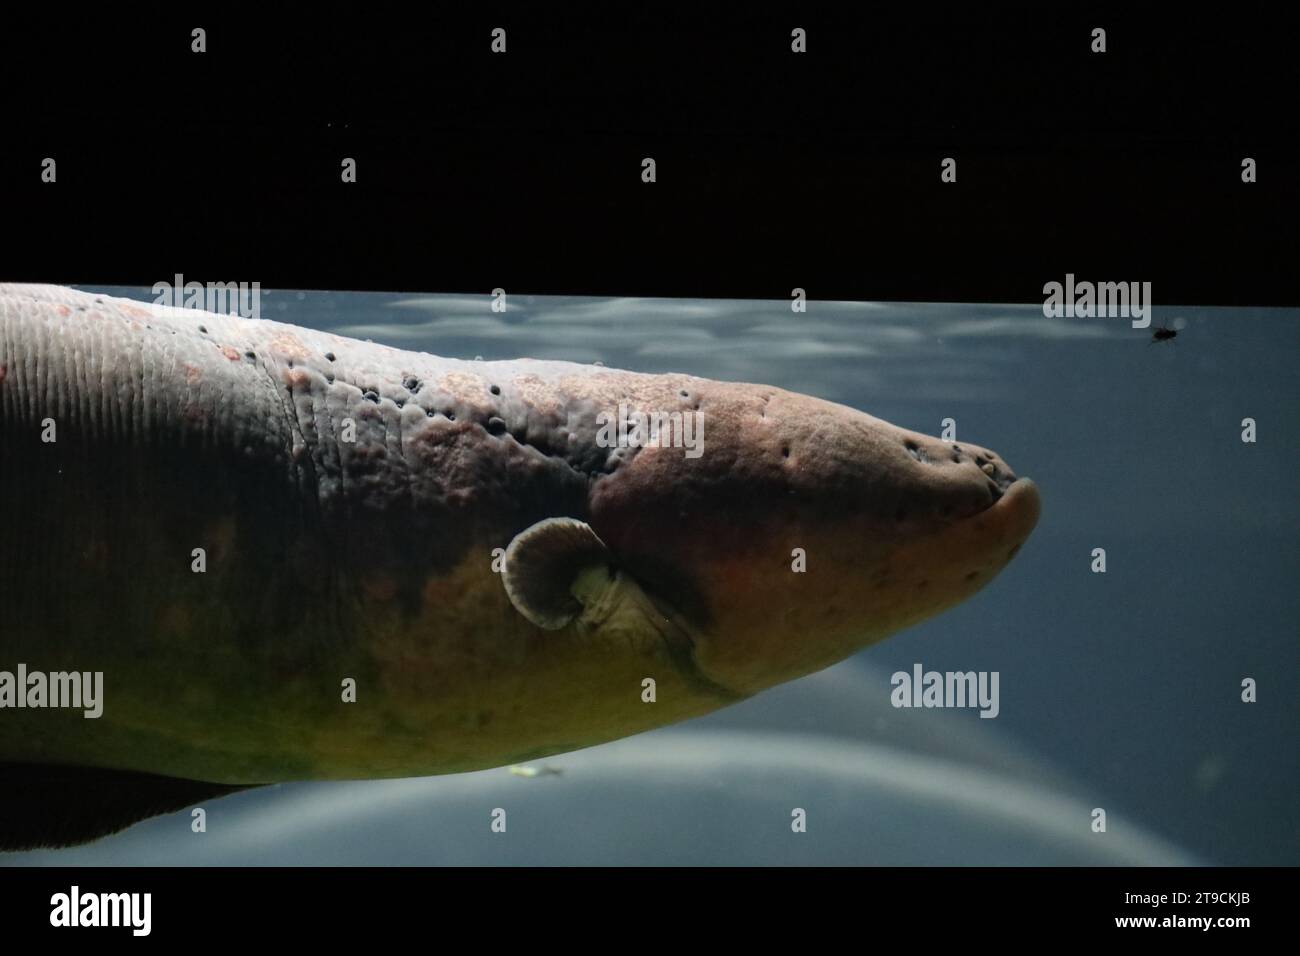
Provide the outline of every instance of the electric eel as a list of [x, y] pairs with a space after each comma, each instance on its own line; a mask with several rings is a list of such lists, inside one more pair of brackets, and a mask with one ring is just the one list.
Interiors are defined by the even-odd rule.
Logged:
[[0, 284], [0, 849], [66, 845], [96, 838], [147, 817], [245, 788], [287, 781], [424, 776], [519, 764], [696, 717], [827, 666], [975, 594], [1012, 559], [1039, 519], [1039, 491], [991, 450], [907, 431], [852, 408], [771, 387], [550, 361], [463, 361], [406, 351], [285, 324], [148, 304], [51, 286]]

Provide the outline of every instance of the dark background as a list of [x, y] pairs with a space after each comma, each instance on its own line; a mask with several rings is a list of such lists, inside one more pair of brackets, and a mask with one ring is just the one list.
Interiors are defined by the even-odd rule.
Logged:
[[[1095, 280], [1152, 281], [1157, 302], [1191, 304], [1296, 305], [1298, 60], [1290, 27], [1270, 7], [1166, 8], [1148, 17], [1091, 3], [1085, 7], [876, 10], [834, 18], [795, 7], [725, 17], [694, 7], [599, 14], [552, 7], [525, 12], [477, 5], [471, 16], [403, 10], [361, 20], [355, 8], [318, 8], [291, 17], [116, 10], [10, 19], [0, 39], [0, 93], [6, 118], [0, 162], [0, 204], [5, 222], [0, 280], [148, 285], [179, 272], [201, 280], [259, 280], [263, 287], [482, 292], [496, 286], [532, 293], [785, 297], [798, 285], [813, 299], [1039, 302], [1043, 283], [1070, 273]], [[340, 183], [341, 157], [358, 160], [358, 184]], [[940, 183], [940, 159], [958, 159], [958, 183]], [[790, 53], [790, 29], [806, 28], [809, 53]], [[42, 157], [57, 158], [58, 184], [40, 183]], [[190, 53], [190, 28], [206, 27], [208, 52]], [[1107, 28], [1108, 53], [1090, 53], [1092, 27]], [[490, 53], [491, 28], [507, 29], [508, 53]], [[1242, 156], [1257, 159], [1258, 183], [1240, 182]], [[656, 158], [658, 182], [641, 183], [641, 158]]]

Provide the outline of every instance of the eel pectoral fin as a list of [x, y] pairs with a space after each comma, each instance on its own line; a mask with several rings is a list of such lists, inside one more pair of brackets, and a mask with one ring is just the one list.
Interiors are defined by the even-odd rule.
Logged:
[[90, 767], [0, 762], [0, 852], [71, 846], [86, 843], [121, 830], [150, 817], [176, 811], [242, 790], [247, 786], [225, 785], [130, 771]]
[[517, 534], [505, 552], [503, 579], [509, 599], [523, 616], [541, 628], [555, 631], [572, 625], [580, 632], [598, 636], [609, 645], [624, 648], [652, 659], [657, 656], [669, 662], [691, 689], [716, 702], [731, 703], [744, 696], [714, 681], [699, 668], [694, 656], [694, 643], [686, 627], [666, 602], [654, 602], [632, 575], [617, 566], [612, 554], [588, 525], [573, 518], [547, 518]]
[[602, 581], [613, 581], [615, 577], [608, 549], [588, 524], [573, 518], [547, 518], [515, 535], [505, 553], [503, 580], [506, 592], [515, 608], [528, 620], [545, 630], [559, 630], [583, 614]]

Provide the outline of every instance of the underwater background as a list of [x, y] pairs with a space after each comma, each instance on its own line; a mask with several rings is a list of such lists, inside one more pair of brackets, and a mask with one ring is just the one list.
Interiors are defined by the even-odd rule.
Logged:
[[[189, 812], [153, 819], [83, 848], [0, 855], [0, 865], [667, 864], [1300, 864], [1300, 704], [1296, 696], [1300, 610], [1300, 309], [1156, 307], [1150, 329], [1134, 329], [1127, 318], [1048, 318], [1034, 305], [810, 302], [805, 314], [792, 314], [789, 302], [509, 296], [506, 313], [492, 313], [489, 296], [263, 291], [260, 317], [450, 357], [555, 359], [769, 384], [853, 406], [902, 427], [937, 435], [950, 417], [958, 439], [990, 447], [1042, 490], [1043, 519], [1018, 556], [987, 588], [959, 606], [828, 669], [703, 718], [518, 768], [410, 780], [283, 784], [207, 803], [207, 833], [191, 833]], [[980, 720], [975, 709], [894, 709], [889, 675], [919, 663], [928, 671], [999, 671], [1000, 713]], [[86, 290], [153, 302], [151, 290], [87, 285]], [[507, 808], [508, 833], [490, 832], [490, 812]], [[807, 833], [791, 832], [791, 810], [807, 812]], [[1107, 571], [1092, 573], [1093, 548], [1105, 548]], [[1106, 832], [1092, 832], [1093, 808], [1106, 809]], [[1241, 441], [1244, 418], [1256, 420], [1257, 442]], [[1257, 702], [1241, 701], [1246, 677], [1257, 682]], [[1152, 330], [1165, 324], [1177, 338], [1152, 344]]]

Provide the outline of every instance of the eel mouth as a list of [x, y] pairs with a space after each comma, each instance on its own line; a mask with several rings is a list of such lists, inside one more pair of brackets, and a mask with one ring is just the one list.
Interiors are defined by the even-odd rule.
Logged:
[[[970, 517], [997, 505], [1017, 483], [1022, 481], [1008, 465], [993, 453], [981, 448], [968, 448], [964, 450], [954, 444], [953, 449], [953, 460], [968, 467], [967, 461], [972, 463], [984, 474], [984, 487], [988, 495], [988, 499], [984, 506], [960, 516], [958, 520]], [[1034, 486], [1031, 480], [1023, 479], [1030, 486]]]
[[[883, 632], [868, 639], [847, 642], [833, 658], [840, 659], [886, 636], [965, 600], [986, 585], [1008, 565], [1035, 527], [1042, 509], [1038, 487], [1031, 479], [1012, 477], [1009, 472], [1001, 480], [991, 479], [990, 502], [980, 511], [953, 520], [945, 526], [919, 535], [891, 552], [890, 564], [895, 583], [891, 597], [877, 607], [875, 623], [890, 622]], [[724, 652], [722, 661], [717, 660], [719, 634], [709, 630], [699, 631], [661, 592], [645, 592], [657, 615], [655, 622], [673, 665], [697, 692], [725, 705], [748, 697], [764, 688], [834, 662], [828, 659], [809, 669], [796, 660], [787, 667], [774, 663], [774, 672], [766, 677], [748, 673], [750, 660], [737, 671], [734, 653]], [[863, 594], [862, 584], [856, 584], [845, 593]]]
[[993, 498], [989, 506], [977, 516], [996, 512], [996, 517], [1003, 523], [1004, 533], [1018, 534], [1023, 541], [1034, 528], [1041, 513], [1041, 497], [1037, 486], [1030, 478], [1019, 478], [1012, 474], [1003, 479], [991, 481]]
[[990, 503], [975, 513], [957, 519], [934, 535], [921, 538], [902, 547], [899, 555], [919, 569], [927, 566], [936, 575], [961, 581], [955, 591], [972, 593], [982, 587], [1008, 564], [1035, 528], [1041, 514], [1041, 497], [1037, 485], [1029, 478], [1018, 478], [1008, 472], [1006, 477], [990, 478]]
[[[977, 462], [988, 477], [994, 505], [1020, 479], [1008, 468], [995, 460], [980, 462], [977, 458]], [[1028, 482], [1032, 485], [1032, 481]]]

